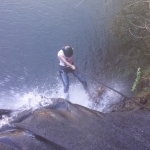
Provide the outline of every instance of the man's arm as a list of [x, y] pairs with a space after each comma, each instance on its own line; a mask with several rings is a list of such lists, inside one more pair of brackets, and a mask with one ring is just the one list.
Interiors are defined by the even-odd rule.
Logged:
[[60, 60], [61, 59], [65, 64], [65, 65], [73, 69], [74, 71], [76, 68], [76, 67], [68, 62], [66, 60], [63, 56], [60, 55], [58, 56]]

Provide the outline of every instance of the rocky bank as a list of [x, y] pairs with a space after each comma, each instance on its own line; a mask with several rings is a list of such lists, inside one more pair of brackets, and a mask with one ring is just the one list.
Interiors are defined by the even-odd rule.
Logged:
[[[83, 107], [79, 105], [73, 104], [63, 99], [51, 99], [51, 104], [45, 107], [38, 109], [34, 110], [28, 110], [21, 112], [11, 121], [10, 125], [6, 125], [1, 128], [0, 139], [0, 150], [63, 150], [131, 150], [146, 150], [150, 149], [150, 116], [150, 111], [144, 110], [125, 111], [121, 112], [115, 112], [106, 114]], [[7, 111], [7, 114], [11, 115], [12, 112]]]

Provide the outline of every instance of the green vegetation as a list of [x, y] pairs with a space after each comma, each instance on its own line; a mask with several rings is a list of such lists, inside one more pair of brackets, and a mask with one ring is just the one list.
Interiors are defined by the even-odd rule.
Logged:
[[[121, 44], [121, 48], [118, 52], [118, 56], [119, 60], [117, 64], [113, 68], [117, 75], [119, 75], [125, 78], [131, 79], [130, 83], [131, 81], [132, 83], [135, 78], [135, 81], [132, 88], [132, 91], [134, 91], [138, 83], [138, 82], [140, 75], [140, 69], [138, 73], [136, 68], [141, 68], [143, 71], [150, 63], [150, 34], [150, 14], [149, 3], [145, 1], [131, 0], [127, 0], [126, 2], [116, 16], [113, 24], [110, 31], [120, 42]], [[137, 71], [137, 76], [136, 74]]]
[[136, 96], [140, 97], [145, 95], [150, 94], [150, 66], [146, 66], [148, 67], [146, 69], [142, 71], [140, 80], [138, 82], [137, 86], [137, 90], [135, 94]]
[[132, 91], [134, 91], [135, 90], [138, 83], [140, 79], [141, 72], [141, 68], [138, 68], [137, 71], [136, 78], [134, 83], [132, 87]]

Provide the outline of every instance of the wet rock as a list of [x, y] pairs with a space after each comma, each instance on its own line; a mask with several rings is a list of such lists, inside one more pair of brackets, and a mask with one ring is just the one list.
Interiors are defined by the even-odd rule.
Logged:
[[[107, 109], [111, 110], [111, 112], [115, 112], [114, 111], [118, 112], [123, 111], [136, 110], [145, 109], [145, 107], [150, 110], [150, 105], [147, 104], [149, 104], [149, 100], [145, 98], [141, 97], [132, 97], [129, 99], [125, 98], [121, 101], [117, 102], [118, 103], [112, 104], [111, 103], [110, 108], [108, 107]], [[142, 105], [139, 105], [140, 104]]]
[[14, 150], [14, 149], [4, 144], [1, 144], [0, 142], [0, 150]]
[[[135, 110], [140, 109], [146, 109], [150, 111], [150, 105], [148, 105], [149, 101], [149, 99], [145, 97], [132, 97], [130, 101], [130, 99], [126, 99], [124, 102], [124, 104], [122, 108], [122, 110], [128, 111], [126, 110], [132, 110], [137, 109]], [[134, 100], [136, 102], [133, 102]], [[133, 101], [131, 101], [132, 99]]]
[[13, 123], [18, 123], [24, 120], [29, 117], [32, 113], [33, 112], [32, 109], [28, 109], [30, 110], [25, 110], [21, 112], [16, 116], [18, 117], [14, 117], [12, 121], [10, 122]]
[[[74, 104], [62, 99], [52, 99], [52, 104], [48, 106], [35, 110], [31, 114], [30, 111], [25, 111], [18, 115], [15, 119], [16, 121], [12, 122], [12, 127], [8, 128], [0, 133], [0, 147], [4, 146], [3, 150], [7, 149], [36, 150], [38, 149], [43, 150], [55, 150], [59, 149], [70, 150], [112, 150], [116, 150], [120, 149], [123, 150], [127, 150], [131, 149], [133, 150], [150, 149], [149, 139], [150, 141], [150, 126], [149, 128], [150, 121], [149, 116], [150, 112], [146, 111], [136, 111], [120, 112], [116, 112], [108, 114], [105, 114]], [[22, 117], [27, 116], [29, 117]]]
[[[5, 145], [10, 148], [17, 150], [25, 150], [23, 149], [28, 150], [36, 149], [47, 150], [53, 150], [55, 149], [58, 150], [56, 149], [67, 150], [61, 146], [58, 145], [60, 144], [55, 144], [55, 143], [48, 140], [38, 135], [34, 134], [33, 134], [30, 132], [20, 128], [15, 127], [17, 128], [12, 130], [11, 130], [8, 132], [1, 134], [0, 141], [0, 143], [3, 143], [2, 145]], [[5, 150], [4, 148], [3, 150]], [[1, 144], [0, 145], [1, 147]]]
[[117, 112], [124, 111], [125, 102], [123, 101], [119, 101], [121, 102], [116, 102], [115, 104], [111, 104], [107, 109], [112, 111], [109, 112], [115, 112], [116, 111]]
[[101, 97], [103, 94], [105, 90], [104, 87], [100, 86], [97, 88], [91, 93], [89, 95], [90, 98], [94, 104], [98, 105], [102, 97]]
[[0, 109], [0, 118], [1, 120], [3, 115], [7, 115], [7, 116], [11, 114], [12, 112], [12, 110], [4, 109]]

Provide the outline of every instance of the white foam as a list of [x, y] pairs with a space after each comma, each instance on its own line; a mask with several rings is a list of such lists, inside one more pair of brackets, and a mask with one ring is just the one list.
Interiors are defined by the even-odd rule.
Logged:
[[[37, 88], [29, 92], [19, 93], [13, 92], [11, 90], [11, 95], [1, 94], [0, 97], [1, 98], [0, 109], [7, 109], [16, 110], [15, 116], [16, 115], [21, 111], [27, 110], [29, 109], [33, 109], [33, 110], [53, 103], [52, 102], [50, 99], [51, 98], [63, 98], [63, 87], [62, 83], [60, 83], [54, 88], [49, 90], [48, 92], [47, 88], [44, 93], [37, 92]], [[78, 84], [72, 84], [70, 85], [69, 94], [69, 101], [75, 104], [77, 104], [93, 109], [103, 112], [107, 112], [111, 111], [110, 109], [110, 105], [113, 104], [114, 104], [121, 99], [121, 96], [113, 91], [108, 89], [105, 92], [105, 93], [100, 101], [99, 105], [93, 105], [93, 102], [89, 99], [88, 95], [85, 91], [83, 87], [80, 83], [76, 83]], [[4, 115], [0, 121], [0, 127], [4, 125], [9, 123], [9, 120], [11, 120], [13, 116], [9, 117], [5, 116]], [[115, 89], [121, 89], [121, 86], [116, 86]], [[48, 98], [43, 98], [44, 96]], [[95, 85], [92, 86], [95, 87]]]
[[0, 121], [0, 128], [5, 125], [8, 124], [9, 124], [9, 123], [11, 119], [12, 118], [5, 115], [2, 115], [2, 119]]
[[[10, 120], [12, 120], [14, 116], [15, 116], [19, 115], [17, 114], [25, 110], [31, 109], [34, 110], [43, 106], [45, 106], [53, 103], [52, 102], [50, 99], [43, 98], [41, 95], [42, 94], [36, 93], [34, 90], [33, 92], [23, 93], [25, 94], [20, 94], [16, 93], [12, 95], [11, 100], [12, 100], [10, 103], [10, 99], [8, 105], [6, 101], [4, 102], [7, 107], [5, 107], [5, 109], [10, 109], [14, 111], [14, 112], [11, 116], [3, 115], [2, 114], [2, 119], [0, 121], [0, 127], [2, 127], [4, 125], [9, 124]], [[4, 108], [0, 108], [3, 109], [4, 109]]]
[[89, 100], [88, 94], [87, 94], [83, 88], [84, 87], [80, 84], [74, 84], [70, 86], [70, 88], [69, 92], [70, 98], [69, 97], [70, 101], [70, 102], [81, 105], [86, 107], [90, 107], [90, 103], [91, 103]]
[[[123, 98], [120, 94], [117, 93], [112, 90], [108, 89], [106, 89], [102, 97], [101, 98], [100, 103], [94, 108], [93, 109], [97, 110], [104, 113], [111, 112], [112, 110], [111, 111], [112, 107], [111, 106], [121, 101]], [[120, 91], [124, 89], [123, 85], [114, 84], [113, 89], [116, 89], [114, 90]]]

